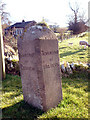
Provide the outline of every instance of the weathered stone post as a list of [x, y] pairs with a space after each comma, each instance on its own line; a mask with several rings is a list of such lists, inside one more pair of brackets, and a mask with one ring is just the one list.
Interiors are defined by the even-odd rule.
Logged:
[[5, 78], [5, 64], [4, 55], [4, 51], [3, 40], [2, 33], [1, 20], [1, 16], [0, 18], [0, 80], [2, 80], [2, 78]]
[[48, 28], [36, 25], [35, 26], [29, 27], [26, 32], [23, 33], [23, 37], [22, 35], [18, 40], [19, 59], [20, 69], [21, 72], [22, 86], [24, 98], [25, 101], [32, 105], [41, 109], [45, 111], [53, 107], [57, 106], [57, 104], [61, 101], [62, 97], [62, 90], [60, 74], [59, 53], [58, 55], [58, 41], [56, 35], [49, 29]]

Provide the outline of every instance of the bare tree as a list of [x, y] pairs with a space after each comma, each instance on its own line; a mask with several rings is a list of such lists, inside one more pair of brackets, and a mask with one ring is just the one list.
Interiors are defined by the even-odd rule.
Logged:
[[9, 23], [9, 19], [8, 16], [9, 18], [9, 13], [5, 11], [5, 8], [6, 4], [1, 1], [0, 2], [0, 17], [1, 15], [2, 24], [8, 23], [7, 24]]
[[73, 15], [69, 16], [69, 23], [68, 21], [69, 26], [69, 30], [72, 30], [74, 35], [75, 34], [76, 34], [86, 31], [87, 28], [86, 25], [85, 25], [87, 20], [86, 20], [85, 16], [85, 12], [82, 12], [80, 15], [79, 11], [80, 7], [78, 3], [76, 1], [75, 3], [71, 5], [70, 1], [69, 3], [69, 6], [73, 13]]
[[79, 8], [78, 4], [77, 3], [76, 1], [74, 7], [74, 9], [71, 5], [69, 1], [69, 6], [72, 11], [73, 11], [74, 15], [74, 23], [77, 23], [77, 19]]

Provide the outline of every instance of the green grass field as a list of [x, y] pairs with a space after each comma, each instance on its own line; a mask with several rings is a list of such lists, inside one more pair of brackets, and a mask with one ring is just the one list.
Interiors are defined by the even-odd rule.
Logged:
[[[88, 63], [88, 57], [89, 59], [88, 52], [89, 48], [87, 46], [85, 50], [83, 45], [82, 48], [79, 44], [80, 41], [84, 40], [88, 42], [88, 36], [86, 36], [82, 38], [73, 38], [66, 40], [62, 41], [64, 42], [59, 43], [59, 50], [60, 58], [60, 62], [64, 62], [62, 61], [67, 62], [71, 62], [69, 63], [73, 62], [77, 63], [81, 62], [84, 63]], [[73, 45], [69, 45], [69, 43], [73, 43]]]
[[[38, 109], [31, 106], [24, 102], [23, 97], [21, 81], [20, 77], [11, 75], [6, 75], [6, 79], [2, 81], [2, 105], [1, 103], [2, 113], [3, 119], [8, 118], [14, 118], [11, 120], [17, 119], [15, 120], [19, 120], [25, 118], [24, 120], [28, 120], [43, 119], [41, 120], [48, 119], [46, 120], [52, 119], [50, 120], [57, 119], [55, 120], [63, 118], [63, 120], [66, 118], [69, 120], [73, 118], [80, 118], [80, 120], [85, 118], [88, 120], [88, 77], [86, 73], [84, 72], [78, 72], [80, 73], [75, 73], [67, 78], [68, 77], [64, 77], [62, 78], [62, 82], [63, 100], [58, 105], [57, 107], [47, 111], [48, 112], [44, 112]], [[88, 41], [88, 37], [87, 36], [82, 38], [77, 38], [66, 40], [65, 40], [61, 43], [59, 43], [60, 61], [61, 62], [66, 62], [66, 61], [71, 63], [72, 62], [80, 62], [87, 63], [88, 61], [88, 48], [84, 49], [84, 47], [81, 48], [79, 45], [79, 41], [82, 40]], [[67, 44], [71, 42], [73, 42], [73, 44], [74, 45], [70, 46]]]
[[62, 78], [62, 83], [63, 99], [62, 101], [57, 107], [50, 110], [44, 113], [44, 112], [38, 109], [31, 106], [24, 102], [22, 92], [21, 80], [20, 77], [11, 75], [7, 75], [5, 80], [2, 83], [2, 102], [1, 106], [2, 108], [3, 118], [13, 118], [13, 119], [17, 118], [17, 120], [22, 119], [20, 118], [25, 118], [25, 120], [34, 120], [35, 118], [42, 119], [48, 119], [53, 118], [51, 119], [58, 118], [56, 119], [65, 118], [88, 118], [88, 80], [87, 76], [81, 76], [80, 78], [79, 74], [68, 78]]

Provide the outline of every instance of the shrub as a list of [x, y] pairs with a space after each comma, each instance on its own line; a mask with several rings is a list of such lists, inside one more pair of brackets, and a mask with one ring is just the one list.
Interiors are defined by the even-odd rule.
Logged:
[[19, 62], [15, 60], [8, 60], [6, 57], [5, 61], [5, 65], [6, 73], [17, 75], [20, 75]]

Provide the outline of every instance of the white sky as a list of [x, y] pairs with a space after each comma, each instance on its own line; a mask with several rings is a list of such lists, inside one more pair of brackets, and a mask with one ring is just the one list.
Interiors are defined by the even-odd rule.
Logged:
[[[45, 19], [47, 19], [51, 22], [52, 22], [51, 24], [57, 23], [58, 24], [62, 27], [68, 26], [67, 25], [67, 16], [71, 13], [72, 13], [70, 9], [68, 4], [69, 2], [70, 1], [72, 3], [74, 2], [72, 1], [76, 1], [75, 0], [3, 0], [4, 3], [6, 3], [6, 11], [10, 13], [10, 19], [13, 23], [16, 22], [20, 22], [24, 19], [25, 21], [29, 21], [34, 20], [38, 22], [40, 22], [44, 16]], [[86, 11], [86, 15], [88, 15], [88, 4], [89, 0], [76, 0], [77, 2], [79, 3], [81, 12], [84, 10]]]

